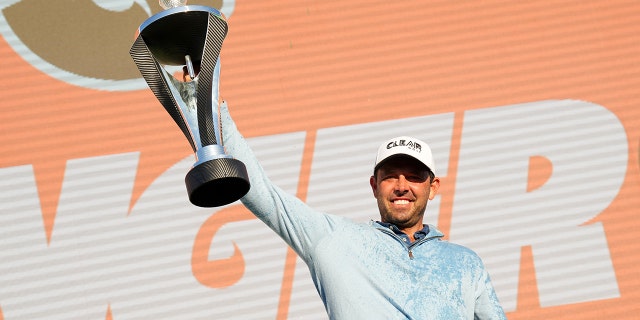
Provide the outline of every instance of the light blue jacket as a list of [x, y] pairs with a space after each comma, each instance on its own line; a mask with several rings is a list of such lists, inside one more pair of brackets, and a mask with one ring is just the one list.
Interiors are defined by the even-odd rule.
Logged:
[[388, 228], [373, 222], [367, 224], [357, 223], [345, 218], [316, 211], [294, 196], [286, 193], [271, 183], [229, 115], [226, 104], [222, 104], [221, 111], [224, 144], [228, 154], [246, 164], [252, 188], [242, 200], [243, 204], [272, 229], [303, 259], [309, 268], [313, 280], [330, 318], [347, 320], [370, 319], [506, 319], [481, 259], [472, 251], [464, 247], [441, 240], [443, 234], [433, 226], [429, 226], [429, 232], [426, 237], [409, 245]]

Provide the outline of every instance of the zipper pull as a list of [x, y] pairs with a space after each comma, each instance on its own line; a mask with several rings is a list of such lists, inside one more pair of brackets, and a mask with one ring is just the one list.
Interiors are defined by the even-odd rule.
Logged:
[[412, 251], [413, 250], [409, 250], [408, 253], [410, 259], [413, 260], [414, 258]]

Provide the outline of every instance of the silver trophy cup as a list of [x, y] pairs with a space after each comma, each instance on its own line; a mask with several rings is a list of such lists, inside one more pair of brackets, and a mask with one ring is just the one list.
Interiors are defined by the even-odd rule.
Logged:
[[[246, 166], [241, 161], [234, 159], [225, 153], [223, 145], [219, 109], [220, 102], [219, 93], [220, 65], [219, 57], [222, 44], [227, 33], [227, 22], [223, 15], [216, 9], [204, 6], [188, 6], [184, 5], [167, 9], [152, 16], [141, 24], [130, 53], [141, 74], [156, 97], [180, 128], [188, 140], [195, 154], [196, 161], [185, 177], [185, 181], [189, 199], [194, 205], [202, 207], [216, 207], [231, 203], [239, 199], [247, 193], [250, 187]], [[177, 79], [167, 70], [172, 67], [178, 70], [181, 65], [184, 71], [184, 79]]]

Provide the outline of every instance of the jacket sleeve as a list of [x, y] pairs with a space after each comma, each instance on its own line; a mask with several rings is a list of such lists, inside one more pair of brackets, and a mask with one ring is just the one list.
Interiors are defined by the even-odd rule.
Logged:
[[238, 130], [228, 110], [227, 103], [223, 102], [220, 108], [220, 115], [224, 146], [227, 154], [243, 162], [247, 168], [251, 187], [249, 191], [240, 201], [255, 215], [279, 235], [304, 261], [309, 261], [309, 254], [311, 250], [320, 239], [330, 233], [339, 218], [316, 211], [296, 197], [283, 191], [272, 183], [250, 148], [247, 142]]
[[482, 276], [478, 284], [476, 295], [476, 301], [474, 313], [474, 319], [483, 320], [492, 320], [496, 319], [500, 320], [502, 319], [506, 320], [506, 316], [503, 309], [500, 304], [490, 279], [488, 272], [483, 267]]

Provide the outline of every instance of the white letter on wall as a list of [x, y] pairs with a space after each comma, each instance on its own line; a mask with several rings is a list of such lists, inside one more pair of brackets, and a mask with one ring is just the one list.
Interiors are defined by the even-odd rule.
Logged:
[[[566, 100], [562, 101], [548, 101], [470, 111], [465, 114], [457, 174], [455, 198], [451, 228], [451, 241], [469, 246], [481, 255], [492, 277], [493, 284], [506, 311], [516, 310], [518, 277], [521, 247], [530, 245], [532, 249], [540, 303], [543, 307], [618, 297], [619, 293], [602, 222], [589, 222], [607, 207], [617, 195], [625, 176], [628, 156], [627, 139], [625, 131], [618, 118], [604, 107], [587, 102]], [[527, 193], [529, 159], [534, 156], [546, 157], [553, 166], [552, 176], [539, 188]]]

